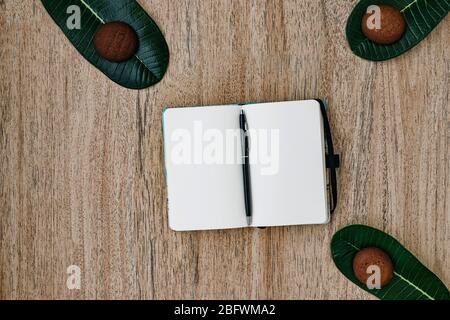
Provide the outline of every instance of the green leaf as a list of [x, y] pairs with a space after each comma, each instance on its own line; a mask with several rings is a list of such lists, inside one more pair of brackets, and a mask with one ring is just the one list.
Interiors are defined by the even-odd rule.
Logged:
[[[415, 46], [429, 34], [450, 11], [450, 0], [361, 0], [353, 10], [348, 20], [346, 31], [347, 37], [351, 50], [358, 56], [368, 60], [377, 61], [387, 60], [398, 56], [402, 54]], [[396, 43], [389, 45], [376, 44], [365, 37], [361, 29], [362, 18], [366, 11], [367, 6], [374, 5], [387, 4], [395, 7], [401, 11], [405, 19], [406, 25], [406, 31], [402, 38]]]
[[[412, 254], [406, 249], [393, 237], [383, 232], [368, 226], [358, 225], [351, 225], [337, 232], [333, 237], [331, 245], [332, 257], [339, 270], [351, 281], [366, 291], [383, 300], [450, 300], [450, 292], [440, 279], [428, 269]], [[352, 266], [354, 257], [358, 251], [367, 247], [378, 247], [389, 255], [394, 265], [394, 276], [390, 283], [383, 288], [370, 290], [366, 285], [362, 283], [355, 277]]]
[[[133, 89], [142, 89], [158, 83], [163, 77], [167, 69], [169, 61], [169, 50], [163, 35], [157, 25], [139, 4], [133, 0], [41, 0], [45, 8], [62, 31], [83, 57], [100, 70], [113, 81], [125, 87]], [[99, 56], [93, 45], [93, 39], [97, 28], [103, 24], [112, 21], [121, 21], [127, 23], [135, 29], [139, 39], [139, 48], [134, 57], [127, 61], [119, 63], [111, 62]], [[79, 6], [81, 14], [81, 28], [70, 30], [67, 24], [67, 20], [74, 13], [67, 9], [73, 5]]]

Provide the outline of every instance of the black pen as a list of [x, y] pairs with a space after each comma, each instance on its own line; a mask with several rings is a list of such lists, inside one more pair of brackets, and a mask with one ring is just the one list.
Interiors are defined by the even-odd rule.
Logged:
[[248, 226], [251, 226], [252, 222], [252, 201], [251, 197], [250, 176], [249, 148], [249, 143], [248, 126], [246, 116], [243, 110], [241, 110], [239, 121], [240, 123], [241, 135], [243, 158], [243, 170], [244, 192], [245, 207], [247, 222]]

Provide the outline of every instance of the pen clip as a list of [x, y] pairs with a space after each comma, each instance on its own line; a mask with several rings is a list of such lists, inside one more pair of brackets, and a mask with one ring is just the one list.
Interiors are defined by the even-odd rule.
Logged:
[[240, 127], [244, 132], [244, 133], [248, 131], [248, 124], [246, 116], [244, 110], [241, 109], [240, 116]]

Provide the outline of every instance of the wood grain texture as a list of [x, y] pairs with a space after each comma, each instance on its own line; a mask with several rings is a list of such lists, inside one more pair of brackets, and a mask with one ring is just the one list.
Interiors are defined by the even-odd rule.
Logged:
[[[399, 58], [382, 63], [365, 62], [351, 53], [344, 36], [345, 22], [356, 0], [141, 0], [142, 4], [163, 30], [169, 44], [172, 58], [167, 75], [157, 86], [141, 91], [124, 89], [111, 82], [77, 53], [47, 14], [39, 1], [0, 0], [0, 231], [0, 298], [139, 299], [235, 298], [276, 299], [372, 299], [344, 278], [331, 261], [329, 245], [332, 235], [340, 228], [353, 223], [369, 224], [392, 234], [450, 286], [450, 21], [448, 17], [417, 47]], [[168, 230], [161, 133], [161, 111], [166, 106], [189, 106], [240, 102], [302, 99], [322, 97], [330, 103], [330, 118], [337, 149], [342, 155], [342, 167], [339, 172], [340, 202], [332, 223], [326, 226], [315, 226], [191, 233], [175, 233]], [[82, 268], [82, 290], [68, 290], [66, 268], [74, 263]]]

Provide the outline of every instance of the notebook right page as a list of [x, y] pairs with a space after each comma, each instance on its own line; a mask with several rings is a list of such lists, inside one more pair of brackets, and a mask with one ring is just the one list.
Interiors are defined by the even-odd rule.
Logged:
[[253, 226], [273, 226], [315, 224], [323, 224], [329, 222], [329, 213], [326, 186], [326, 171], [324, 145], [323, 124], [319, 102], [313, 100], [248, 105], [244, 107], [250, 131], [250, 145], [251, 177], [253, 212]]

